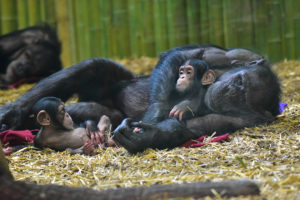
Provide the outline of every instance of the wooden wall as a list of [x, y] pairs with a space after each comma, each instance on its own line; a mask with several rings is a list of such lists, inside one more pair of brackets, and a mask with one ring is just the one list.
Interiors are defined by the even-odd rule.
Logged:
[[170, 48], [186, 44], [205, 43], [217, 44], [228, 48], [241, 47], [254, 49], [269, 57], [273, 63], [285, 59], [300, 59], [300, 0], [0, 0], [0, 33], [5, 34], [14, 30], [41, 24], [45, 22], [57, 28], [63, 47], [62, 58], [65, 66], [73, 64], [83, 59], [91, 57], [98, 57], [121, 58], [147, 56], [156, 57], [160, 52]]

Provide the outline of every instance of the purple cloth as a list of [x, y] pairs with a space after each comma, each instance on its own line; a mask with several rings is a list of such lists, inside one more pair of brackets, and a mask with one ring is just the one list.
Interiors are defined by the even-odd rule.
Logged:
[[281, 114], [283, 112], [287, 105], [287, 103], [280, 103], [279, 106], [279, 113]]

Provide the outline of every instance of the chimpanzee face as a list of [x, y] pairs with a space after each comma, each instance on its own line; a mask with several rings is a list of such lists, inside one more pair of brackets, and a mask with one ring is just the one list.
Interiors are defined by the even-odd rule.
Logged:
[[9, 83], [12, 83], [17, 81], [21, 79], [22, 78], [28, 77], [28, 76], [30, 72], [30, 68], [32, 68], [32, 64], [28, 54], [26, 50], [25, 49], [21, 49], [23, 50], [20, 50], [13, 55], [13, 61], [8, 65], [6, 73], [6, 78]]
[[55, 53], [50, 50], [50, 49], [38, 44], [32, 45], [22, 49], [15, 53], [11, 58], [12, 62], [8, 65], [6, 73], [6, 79], [8, 83], [13, 83], [23, 78], [40, 77], [46, 76], [51, 74], [51, 68], [55, 67], [53, 65], [53, 59], [57, 59]]
[[179, 77], [177, 81], [176, 88], [179, 92], [183, 92], [190, 88], [193, 84], [194, 82], [194, 78], [195, 74], [194, 67], [193, 67], [189, 65], [184, 65], [179, 68]]
[[64, 128], [69, 129], [73, 129], [73, 122], [71, 116], [65, 111], [65, 107], [64, 104], [60, 104], [58, 107], [57, 118], [58, 121], [62, 123], [61, 124]]

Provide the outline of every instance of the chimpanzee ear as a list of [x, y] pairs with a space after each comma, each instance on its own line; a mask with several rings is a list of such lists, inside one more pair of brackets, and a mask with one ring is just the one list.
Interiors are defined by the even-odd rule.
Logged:
[[42, 126], [47, 126], [51, 124], [51, 119], [49, 115], [45, 110], [42, 110], [38, 113], [36, 118], [38, 123]]
[[202, 85], [207, 85], [211, 84], [215, 82], [216, 78], [215, 72], [213, 70], [209, 69], [209, 70], [205, 72], [201, 80]]

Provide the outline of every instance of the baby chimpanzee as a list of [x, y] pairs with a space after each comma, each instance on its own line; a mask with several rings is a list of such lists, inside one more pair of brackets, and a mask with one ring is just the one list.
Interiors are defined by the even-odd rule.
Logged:
[[179, 69], [179, 76], [177, 80], [175, 91], [173, 93], [170, 98], [170, 102], [176, 102], [172, 105], [176, 104], [169, 113], [169, 117], [173, 117], [177, 118], [178, 117], [180, 121], [183, 119], [183, 115], [186, 111], [190, 111], [193, 116], [198, 115], [200, 111], [198, 110], [200, 106], [203, 102], [204, 95], [206, 91], [207, 86], [211, 84], [216, 80], [216, 76], [214, 71], [210, 68], [208, 64], [204, 61], [196, 59], [192, 59], [185, 62]]
[[[55, 97], [44, 97], [37, 102], [33, 107], [32, 110], [36, 119], [38, 124], [40, 124], [41, 128], [36, 137], [34, 143], [36, 147], [42, 148], [47, 147], [56, 150], [60, 151], [67, 150], [72, 152], [70, 153], [81, 153], [89, 155], [93, 152], [96, 144], [107, 143], [107, 146], [115, 146], [115, 143], [110, 139], [105, 139], [105, 132], [109, 131], [110, 125], [110, 120], [107, 116], [103, 115], [98, 123], [97, 128], [91, 127], [92, 125], [88, 123], [86, 128], [74, 128], [72, 119], [69, 114], [65, 110], [64, 103], [59, 99]], [[95, 142], [95, 139], [91, 133], [93, 129], [99, 132], [102, 137], [98, 142]]]
[[[169, 104], [172, 108], [169, 114], [170, 119], [172, 117], [178, 118], [181, 122], [184, 119], [188, 119], [197, 116], [199, 116], [204, 112], [198, 109], [206, 106], [203, 105], [204, 97], [205, 93], [209, 85], [215, 82], [216, 78], [216, 74], [209, 66], [206, 62], [198, 59], [192, 59], [186, 61], [179, 69], [179, 73], [177, 81], [174, 90], [171, 94], [168, 99]], [[135, 127], [133, 132], [136, 133], [140, 132], [140, 128]], [[187, 111], [191, 111], [188, 114]]]

